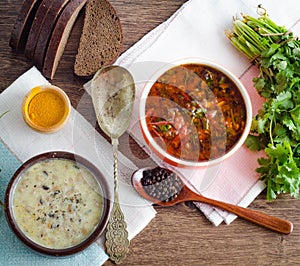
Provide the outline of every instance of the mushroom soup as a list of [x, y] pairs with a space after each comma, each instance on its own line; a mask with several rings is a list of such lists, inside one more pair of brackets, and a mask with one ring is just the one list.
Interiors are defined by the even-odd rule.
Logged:
[[68, 159], [56, 158], [52, 158], [35, 163], [26, 170], [21, 177], [14, 191], [13, 204], [13, 210], [16, 222], [23, 233], [34, 242], [42, 246], [49, 248], [58, 249], [71, 247], [80, 243], [90, 236], [100, 221], [103, 211], [103, 193], [93, 174], [87, 168], [81, 164]]

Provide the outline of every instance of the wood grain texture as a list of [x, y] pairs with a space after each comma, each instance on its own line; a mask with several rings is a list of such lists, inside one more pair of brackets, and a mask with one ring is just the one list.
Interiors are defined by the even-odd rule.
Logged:
[[[294, 229], [291, 235], [282, 235], [240, 219], [238, 219], [229, 225], [222, 225], [215, 227], [191, 204], [180, 204], [169, 208], [156, 207], [157, 215], [145, 229], [131, 241], [130, 251], [123, 265], [300, 265], [300, 200], [291, 198], [287, 195], [281, 196], [274, 202], [270, 203], [265, 200], [266, 195], [263, 193], [248, 207], [292, 221], [294, 225]], [[148, 32], [172, 15], [186, 0], [150, 0], [146, 1], [134, 0], [128, 1], [110, 0], [120, 17], [123, 28], [124, 37], [123, 52], [144, 36]], [[75, 25], [52, 83], [63, 88], [69, 96], [74, 107], [87, 118], [90, 123], [96, 126], [96, 121], [90, 98], [84, 92], [82, 85], [87, 81], [75, 77], [73, 73], [73, 66], [82, 24], [82, 13]], [[24, 56], [13, 53], [9, 45], [10, 33], [15, 21], [20, 0], [0, 0], [0, 92], [10, 85], [16, 78], [33, 65]], [[126, 133], [120, 140], [120, 149], [139, 166], [148, 165], [152, 162]], [[106, 266], [114, 264], [107, 260]], [[136, 161], [137, 157], [142, 159]]]

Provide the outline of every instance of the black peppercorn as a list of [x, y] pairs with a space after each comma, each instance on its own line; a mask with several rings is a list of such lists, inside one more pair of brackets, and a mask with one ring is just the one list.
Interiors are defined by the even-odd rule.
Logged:
[[156, 168], [144, 171], [142, 176], [141, 183], [144, 188], [145, 192], [152, 197], [158, 199], [159, 201], [166, 202], [174, 200], [177, 197], [183, 186], [183, 184], [179, 177], [173, 172], [161, 167], [156, 167]]
[[48, 176], [48, 172], [44, 170], [43, 173], [47, 176]]

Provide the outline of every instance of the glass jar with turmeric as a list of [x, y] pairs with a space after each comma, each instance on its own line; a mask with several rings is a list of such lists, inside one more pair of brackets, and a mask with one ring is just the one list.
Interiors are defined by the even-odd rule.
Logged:
[[23, 101], [22, 109], [23, 117], [25, 121], [29, 126], [38, 131], [50, 133], [55, 132], [62, 128], [65, 124], [69, 116], [71, 107], [70, 102], [68, 97], [63, 90], [55, 86], [51, 85], [42, 85], [33, 88], [25, 97]]

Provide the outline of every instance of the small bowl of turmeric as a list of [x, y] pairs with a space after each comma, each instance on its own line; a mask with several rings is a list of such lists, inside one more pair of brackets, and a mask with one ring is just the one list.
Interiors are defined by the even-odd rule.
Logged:
[[58, 87], [53, 85], [41, 85], [35, 87], [28, 92], [24, 98], [22, 106], [22, 111], [23, 117], [26, 123], [32, 128], [40, 132], [51, 133], [55, 132], [61, 129], [66, 123], [69, 117], [71, 108], [70, 100], [64, 91]]

